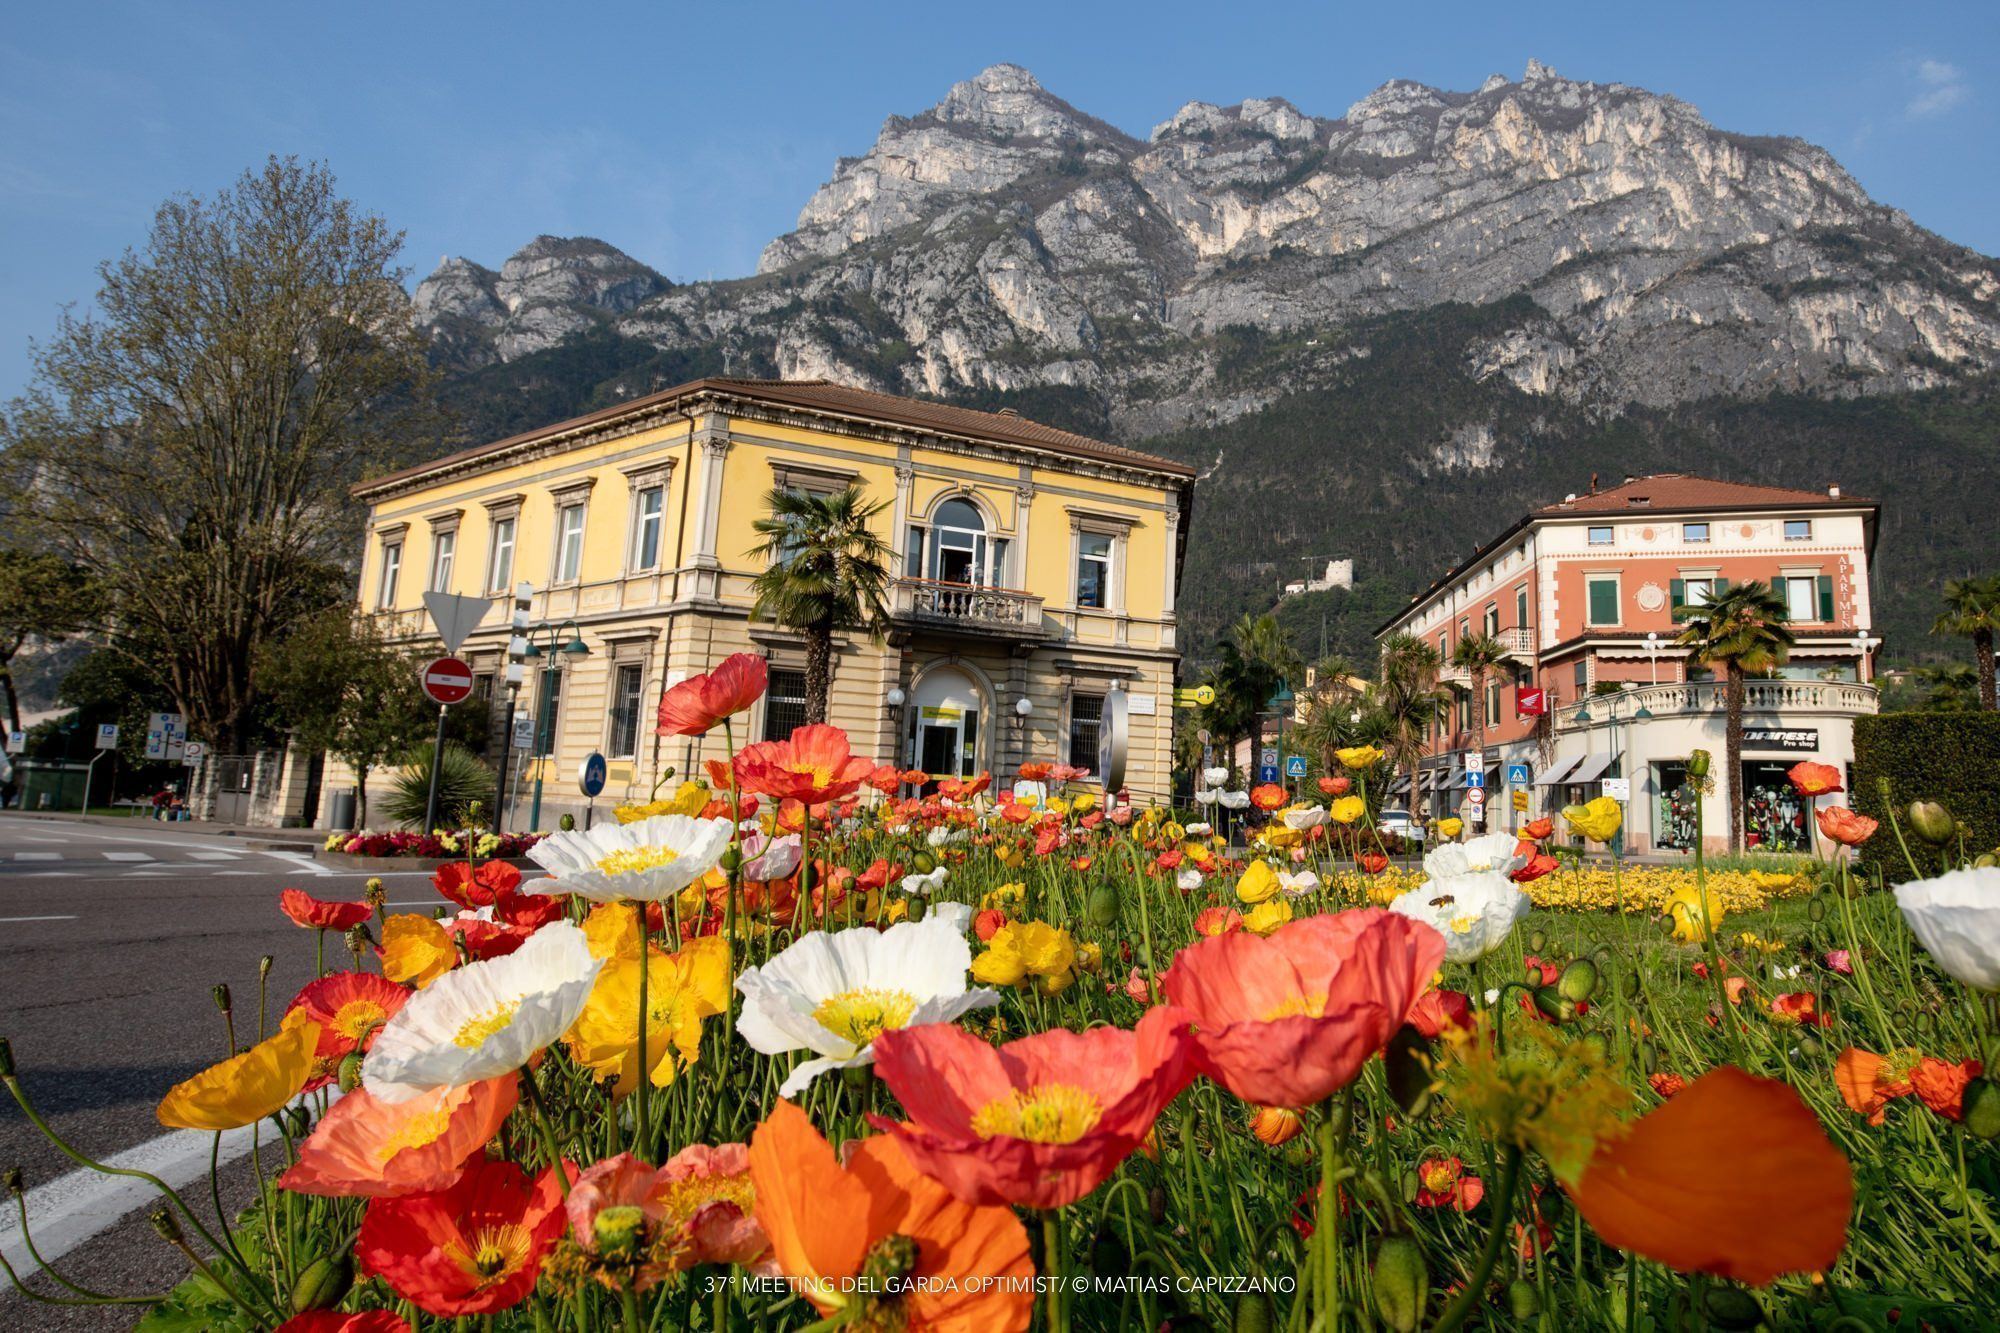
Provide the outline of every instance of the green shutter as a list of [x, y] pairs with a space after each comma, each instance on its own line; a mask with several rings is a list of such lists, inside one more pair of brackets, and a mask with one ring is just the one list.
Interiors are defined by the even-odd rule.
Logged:
[[1618, 585], [1614, 579], [1597, 579], [1589, 584], [1589, 610], [1590, 620], [1593, 625], [1609, 625], [1617, 623], [1619, 610]]
[[1686, 585], [1683, 579], [1672, 579], [1670, 586], [1671, 616], [1674, 621], [1684, 620], [1686, 616], [1682, 609], [1686, 602]]
[[1728, 588], [1729, 584], [1727, 579], [1720, 577], [1713, 579], [1710, 602], [1721, 598]]
[[1834, 605], [1833, 582], [1831, 575], [1820, 575], [1817, 580], [1818, 617], [1821, 622], [1831, 624], [1835, 620]]

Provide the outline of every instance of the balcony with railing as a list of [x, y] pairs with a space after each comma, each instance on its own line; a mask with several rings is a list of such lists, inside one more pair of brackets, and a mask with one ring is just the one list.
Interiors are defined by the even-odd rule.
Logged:
[[899, 624], [933, 630], [1009, 638], [1044, 638], [1042, 597], [1018, 590], [923, 579], [895, 579], [890, 598], [891, 618]]
[[[1621, 720], [1629, 720], [1642, 706], [1653, 716], [1721, 714], [1726, 710], [1725, 684], [1715, 681], [1696, 681], [1644, 686], [1561, 704], [1553, 711], [1558, 730], [1580, 729], [1604, 720], [1609, 709]], [[1876, 686], [1851, 682], [1770, 679], [1745, 681], [1745, 716], [1774, 715], [1865, 716], [1879, 712], [1879, 698]], [[1578, 723], [1573, 717], [1581, 703], [1593, 717], [1592, 722]]]

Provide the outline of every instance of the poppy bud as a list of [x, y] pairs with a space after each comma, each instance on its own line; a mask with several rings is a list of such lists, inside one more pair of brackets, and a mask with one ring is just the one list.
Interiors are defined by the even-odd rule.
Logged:
[[308, 1265], [300, 1274], [290, 1294], [294, 1313], [331, 1309], [341, 1301], [352, 1283], [351, 1267], [345, 1257], [337, 1258], [323, 1257]]
[[1935, 846], [1946, 846], [1956, 833], [1956, 823], [1947, 809], [1938, 802], [1920, 800], [1910, 803], [1907, 813], [1909, 821], [1914, 831], [1925, 841]]
[[1624, 998], [1629, 1001], [1635, 1001], [1641, 996], [1641, 979], [1636, 969], [1624, 972], [1620, 975], [1619, 989]]
[[260, 980], [267, 979], [275, 963], [274, 955], [263, 955], [259, 961], [259, 974]]
[[1087, 900], [1087, 911], [1090, 921], [1101, 927], [1113, 926], [1119, 919], [1121, 905], [1117, 888], [1111, 881], [1105, 880], [1097, 884], [1091, 891]]
[[1993, 868], [2000, 865], [2000, 856], [1990, 852], [1981, 854], [1974, 859], [1973, 864], [1975, 868]]
[[1527, 1320], [1536, 1317], [1541, 1309], [1539, 1294], [1533, 1282], [1518, 1277], [1507, 1286], [1507, 1298], [1510, 1311], [1516, 1320]]
[[923, 920], [927, 911], [927, 899], [919, 896], [909, 898], [906, 907], [906, 919], [912, 922], [917, 922]]
[[1399, 1235], [1385, 1237], [1378, 1248], [1373, 1273], [1376, 1311], [1386, 1326], [1398, 1333], [1410, 1333], [1418, 1327], [1429, 1300], [1429, 1273], [1421, 1248], [1413, 1237]]
[[1640, 1047], [1641, 1064], [1644, 1071], [1649, 1074], [1658, 1071], [1659, 1055], [1657, 1048], [1649, 1042]]
[[1234, 1309], [1232, 1321], [1232, 1333], [1267, 1333], [1275, 1327], [1277, 1322], [1274, 1304], [1266, 1292], [1245, 1292], [1239, 1298]]
[[1827, 895], [1823, 893], [1815, 893], [1807, 902], [1807, 914], [1810, 920], [1816, 923], [1824, 921], [1829, 909]]
[[1403, 1201], [1407, 1204], [1413, 1203], [1422, 1189], [1421, 1177], [1417, 1171], [1410, 1169], [1403, 1173], [1401, 1179], [1401, 1192]]
[[1709, 1321], [1717, 1328], [1727, 1330], [1748, 1330], [1756, 1328], [1763, 1322], [1764, 1312], [1754, 1296], [1744, 1288], [1731, 1286], [1711, 1286], [1706, 1291], [1703, 1301]]
[[361, 1053], [357, 1051], [346, 1054], [339, 1063], [337, 1079], [338, 1085], [343, 1093], [352, 1092], [361, 1085], [362, 1059]]
[[1383, 1052], [1387, 1088], [1398, 1106], [1410, 1115], [1420, 1115], [1428, 1108], [1433, 1081], [1427, 1058], [1427, 1044], [1414, 1026], [1405, 1023], [1392, 1037]]
[[1985, 1077], [1970, 1080], [1962, 1097], [1962, 1120], [1968, 1132], [1983, 1140], [1991, 1140], [2000, 1137], [2000, 1085]]
[[1570, 963], [1561, 974], [1557, 983], [1557, 989], [1564, 998], [1577, 1004], [1589, 1000], [1596, 989], [1599, 978], [1597, 966], [1588, 959], [1580, 958]]
[[216, 1007], [226, 1015], [232, 1011], [232, 999], [230, 989], [226, 983], [216, 983], [212, 988], [211, 994]]
[[1164, 1187], [1156, 1185], [1149, 1191], [1147, 1196], [1149, 1216], [1155, 1225], [1163, 1225], [1168, 1217], [1169, 1200], [1167, 1192]]
[[1608, 1056], [1609, 1048], [1607, 1036], [1600, 1032], [1591, 1032], [1586, 1034], [1578, 1040], [1579, 1048], [1600, 1057]]
[[149, 1222], [158, 1235], [169, 1243], [177, 1246], [184, 1243], [184, 1234], [177, 1220], [169, 1208], [162, 1206], [152, 1211], [149, 1216]]
[[1543, 986], [1532, 989], [1532, 998], [1536, 1009], [1545, 1017], [1559, 1023], [1575, 1017], [1575, 1007], [1573, 1003], [1564, 999], [1554, 986]]
[[1264, 1106], [1257, 1108], [1250, 1117], [1249, 1128], [1255, 1137], [1273, 1147], [1284, 1146], [1303, 1131], [1303, 1120], [1297, 1111], [1289, 1108]]
[[386, 889], [380, 877], [372, 877], [364, 884], [364, 900], [371, 908], [379, 911], [386, 905]]
[[1566, 1194], [1560, 1188], [1550, 1187], [1534, 1198], [1533, 1207], [1543, 1223], [1552, 1228], [1558, 1227], [1566, 1213], [1568, 1202]]
[[558, 822], [559, 829], [564, 832], [570, 832], [575, 830], [576, 822], [573, 814], [565, 814], [561, 815]]
[[1688, 777], [1699, 780], [1707, 777], [1710, 771], [1712, 761], [1710, 753], [1704, 749], [1696, 749], [1691, 752], [1686, 760], [1685, 770]]
[[1312, 1153], [1309, 1140], [1301, 1136], [1285, 1146], [1283, 1159], [1287, 1167], [1296, 1170], [1303, 1170], [1312, 1163]]
[[1536, 930], [1530, 933], [1528, 944], [1531, 952], [1540, 953], [1546, 946], [1546, 934], [1540, 930]]
[[928, 852], [920, 852], [913, 858], [913, 866], [915, 873], [927, 875], [936, 869], [937, 862]]
[[10, 1165], [0, 1172], [0, 1183], [10, 1195], [17, 1195], [23, 1192], [23, 1173], [19, 1165]]
[[1807, 1059], [1816, 1058], [1823, 1054], [1823, 1047], [1820, 1041], [1808, 1033], [1800, 1038], [1797, 1048], [1799, 1054]]

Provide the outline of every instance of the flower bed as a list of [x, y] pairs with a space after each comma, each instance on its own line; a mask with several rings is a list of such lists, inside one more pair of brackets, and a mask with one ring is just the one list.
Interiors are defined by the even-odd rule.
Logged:
[[411, 862], [432, 862], [466, 858], [470, 842], [470, 855], [479, 859], [519, 860], [546, 835], [531, 833], [497, 835], [480, 830], [440, 831], [425, 833], [402, 831], [334, 833], [322, 845], [322, 853], [374, 861], [407, 860]]
[[[157, 1224], [201, 1267], [150, 1316], [155, 1328], [409, 1331], [463, 1319], [491, 1329], [1092, 1329], [1379, 1327], [1993, 1327], [2000, 1316], [1993, 1250], [2000, 1088], [1983, 1070], [1995, 1037], [1984, 993], [2000, 989], [2000, 869], [1975, 868], [1881, 893], [1841, 860], [1780, 885], [1733, 872], [1563, 866], [1547, 823], [1430, 848], [1422, 876], [1392, 868], [1363, 808], [1297, 801], [1274, 789], [1204, 803], [1261, 820], [1249, 860], [1183, 813], [1106, 809], [1094, 798], [996, 799], [976, 780], [923, 800], [896, 799], [906, 776], [852, 754], [838, 731], [811, 726], [745, 750], [657, 808], [528, 849], [553, 878], [530, 883], [504, 862], [446, 861], [432, 880], [449, 918], [286, 893], [281, 908], [312, 940], [269, 972], [284, 1013], [244, 1033], [246, 1048], [165, 1093], [161, 1121], [206, 1132], [272, 1122], [285, 1140], [249, 1211], [221, 1224], [202, 1185], [163, 1201]], [[757, 697], [763, 665], [747, 656], [669, 690], [662, 728], [705, 731]], [[1617, 809], [1588, 806], [1567, 821], [1593, 840], [1615, 836]], [[38, 1079], [1, 1049], [8, 1088], [28, 1105]], [[1343, 759], [1365, 783], [1380, 758], [1358, 749]], [[1873, 831], [1822, 817], [1843, 847]]]

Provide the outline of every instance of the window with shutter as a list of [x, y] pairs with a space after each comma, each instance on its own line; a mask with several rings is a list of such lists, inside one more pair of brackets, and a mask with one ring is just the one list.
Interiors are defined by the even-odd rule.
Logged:
[[1835, 610], [1832, 576], [1820, 575], [1817, 581], [1817, 595], [1819, 619], [1822, 623], [1832, 624], [1835, 619]]
[[1672, 579], [1670, 585], [1670, 594], [1671, 616], [1674, 621], [1686, 620], [1686, 614], [1683, 609], [1687, 602], [1686, 589], [1686, 581], [1681, 579]]
[[1590, 624], [1594, 626], [1616, 625], [1619, 620], [1619, 581], [1615, 575], [1593, 577], [1588, 580], [1588, 593], [1587, 604]]

